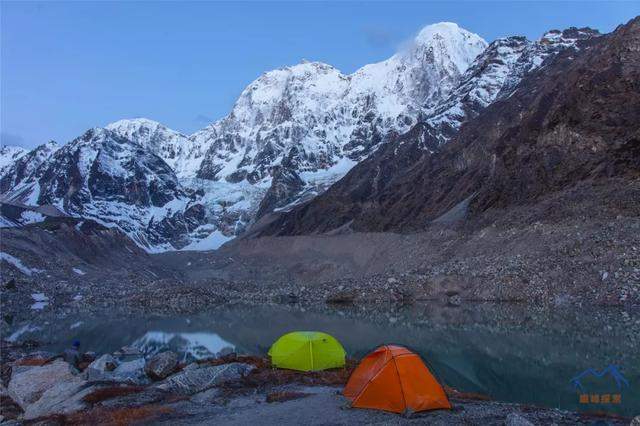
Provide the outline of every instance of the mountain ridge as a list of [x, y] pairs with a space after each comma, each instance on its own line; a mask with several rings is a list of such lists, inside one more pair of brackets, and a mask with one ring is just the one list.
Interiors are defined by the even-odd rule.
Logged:
[[[155, 171], [148, 171], [150, 177], [173, 175], [168, 181], [152, 178], [153, 182], [174, 182], [190, 201], [181, 203], [180, 214], [190, 216], [185, 228], [184, 217], [175, 222], [166, 216], [157, 217], [150, 213], [131, 213], [134, 217], [125, 228], [135, 221], [137, 229], [128, 228], [138, 243], [150, 250], [179, 249], [219, 231], [228, 238], [240, 234], [254, 221], [273, 211], [286, 211], [322, 193], [355, 166], [390, 141], [421, 123], [422, 149], [436, 148], [454, 136], [462, 122], [472, 117], [499, 97], [500, 91], [532, 69], [541, 65], [545, 57], [574, 46], [583, 31], [586, 38], [594, 35], [583, 29], [552, 31], [534, 43], [520, 37], [520, 49], [531, 53], [523, 60], [521, 54], [506, 63], [499, 48], [493, 60], [498, 74], [486, 87], [478, 86], [478, 75], [486, 76], [487, 63], [477, 63], [491, 46], [478, 36], [450, 23], [440, 23], [425, 27], [415, 38], [412, 45], [384, 61], [364, 66], [346, 76], [332, 66], [317, 62], [307, 62], [266, 72], [247, 86], [228, 115], [191, 135], [185, 135], [152, 120], [140, 118], [119, 120], [104, 127], [111, 137], [143, 149], [147, 158], [157, 157], [163, 162], [152, 161]], [[49, 157], [41, 162], [33, 161], [29, 170], [3, 169], [0, 186], [3, 197], [20, 201], [38, 201], [40, 191], [38, 170]], [[58, 199], [47, 199], [52, 205], [64, 206], [70, 195], [54, 191]], [[124, 167], [119, 179], [127, 181], [126, 175], [135, 172]], [[133, 209], [140, 200], [129, 199], [126, 209]], [[86, 214], [86, 209], [76, 205], [73, 214]], [[484, 90], [484, 96], [472, 96], [477, 88]], [[98, 162], [92, 166], [98, 170], [105, 165]], [[111, 195], [122, 196], [122, 188]], [[139, 207], [151, 209], [147, 202]], [[140, 174], [141, 182], [150, 182]], [[133, 160], [130, 167], [139, 167]]]
[[639, 174], [638, 122], [634, 119], [640, 106], [639, 70], [640, 17], [606, 35], [583, 40], [576, 50], [563, 50], [521, 80], [509, 96], [492, 103], [477, 116], [465, 122], [451, 142], [441, 147], [433, 144], [429, 153], [416, 153], [415, 149], [421, 142], [420, 128], [401, 136], [394, 145], [389, 144], [352, 169], [343, 179], [319, 197], [273, 222], [258, 235], [292, 235], [329, 232], [347, 226], [354, 231], [372, 231], [411, 232], [424, 229], [438, 219], [456, 209], [462, 210], [464, 219], [477, 218], [485, 212], [535, 202], [542, 197], [584, 182], [604, 180], [616, 177], [632, 179]]

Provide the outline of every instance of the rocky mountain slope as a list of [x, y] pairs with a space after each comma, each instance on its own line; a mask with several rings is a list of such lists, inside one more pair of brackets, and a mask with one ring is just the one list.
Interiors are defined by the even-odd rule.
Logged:
[[[507, 97], [502, 97], [481, 111], [477, 117], [463, 124], [451, 143], [437, 147], [433, 143], [424, 151], [424, 126], [416, 128], [386, 145], [351, 170], [346, 177], [313, 201], [279, 218], [263, 230], [262, 234], [300, 234], [332, 231], [343, 227], [359, 231], [416, 231], [436, 221], [466, 217], [473, 220], [489, 210], [521, 205], [532, 205], [549, 194], [584, 183], [593, 184], [615, 177], [637, 180], [640, 176], [640, 104], [640, 18], [636, 18], [611, 34], [578, 42], [577, 49], [565, 49], [545, 61], [540, 69], [529, 72]], [[628, 209], [634, 210], [633, 199]]]
[[[361, 161], [376, 153], [370, 161], [385, 169], [385, 180], [407, 168], [408, 161], [381, 161], [388, 154], [402, 151], [409, 162], [438, 150], [456, 134], [462, 123], [478, 114], [494, 101], [508, 98], [520, 80], [560, 52], [575, 49], [578, 42], [598, 34], [588, 29], [553, 30], [534, 43], [520, 36], [497, 40], [488, 46], [480, 37], [449, 22], [426, 26], [409, 45], [388, 60], [364, 66], [349, 76], [326, 64], [311, 61], [265, 73], [244, 89], [229, 115], [189, 137], [148, 119], [120, 120], [105, 127], [93, 129], [59, 149], [50, 143], [10, 161], [0, 172], [0, 191], [2, 198], [29, 205], [52, 204], [70, 215], [95, 219], [108, 226], [119, 226], [143, 248], [152, 251], [179, 249], [210, 249], [241, 233], [256, 220], [274, 211], [288, 211], [322, 193]], [[403, 141], [420, 139], [419, 145]]]
[[[48, 160], [59, 147], [56, 142], [52, 141], [45, 144], [41, 145], [30, 151], [19, 156], [12, 161], [7, 161], [7, 157], [3, 157], [3, 162], [7, 163], [5, 167], [0, 170], [0, 193], [4, 195], [11, 194], [10, 198], [18, 199], [28, 204], [37, 205], [37, 198], [32, 190], [27, 183], [26, 180], [32, 176], [40, 166]], [[4, 147], [7, 153], [13, 147]]]
[[15, 146], [0, 146], [0, 173], [6, 166], [10, 165], [28, 152], [29, 151], [21, 147]]
[[[204, 221], [204, 213], [201, 205], [193, 205], [197, 197], [193, 192], [181, 186], [174, 172], [163, 159], [154, 154], [147, 148], [106, 129], [95, 128], [89, 131], [54, 152], [30, 174], [22, 180], [14, 197], [29, 200], [31, 205], [52, 205], [72, 216], [89, 218], [106, 225], [117, 225], [143, 247], [166, 247], [167, 243], [178, 241], [186, 233], [194, 230]], [[183, 232], [174, 232], [177, 227]]]

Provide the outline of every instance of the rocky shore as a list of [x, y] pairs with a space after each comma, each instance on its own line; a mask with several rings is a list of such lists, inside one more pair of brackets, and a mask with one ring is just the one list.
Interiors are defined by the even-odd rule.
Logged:
[[1, 424], [65, 425], [70, 424], [128, 424], [141, 423], [190, 425], [203, 424], [328, 424], [481, 424], [485, 425], [590, 424], [600, 420], [612, 425], [628, 424], [630, 419], [620, 417], [585, 415], [559, 410], [490, 401], [482, 395], [466, 394], [446, 387], [454, 410], [418, 413], [409, 418], [381, 412], [346, 408], [346, 402], [339, 394], [356, 363], [350, 360], [346, 368], [321, 372], [305, 373], [274, 369], [266, 358], [221, 352], [214, 358], [179, 363], [178, 354], [166, 351], [147, 358], [132, 348], [125, 347], [113, 354], [80, 353], [75, 366], [65, 361], [64, 356], [35, 350], [24, 344], [18, 345], [2, 342], [2, 385], [0, 392]]

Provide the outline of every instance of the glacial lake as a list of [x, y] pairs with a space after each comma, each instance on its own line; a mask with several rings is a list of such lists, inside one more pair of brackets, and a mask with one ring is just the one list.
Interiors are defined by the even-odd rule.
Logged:
[[[228, 347], [239, 353], [265, 355], [271, 345], [281, 334], [296, 330], [315, 330], [330, 333], [343, 343], [349, 357], [359, 359], [380, 344], [393, 343], [405, 345], [419, 353], [442, 382], [461, 391], [483, 394], [494, 400], [514, 402], [579, 411], [606, 412], [630, 416], [640, 415], [640, 313], [616, 308], [530, 308], [524, 305], [472, 304], [453, 307], [436, 304], [418, 304], [404, 307], [370, 306], [320, 307], [291, 305], [246, 306], [242, 305], [222, 306], [205, 313], [185, 316], [115, 317], [107, 315], [73, 316], [53, 320], [35, 315], [31, 322], [14, 325], [11, 338], [15, 340], [34, 339], [44, 343], [39, 349], [57, 352], [69, 347], [74, 339], [80, 340], [83, 351], [112, 352], [124, 346], [134, 347], [148, 355], [169, 348], [180, 353], [184, 360], [211, 356]], [[580, 395], [589, 395], [589, 401], [580, 401]], [[592, 402], [593, 394], [605, 401]]]

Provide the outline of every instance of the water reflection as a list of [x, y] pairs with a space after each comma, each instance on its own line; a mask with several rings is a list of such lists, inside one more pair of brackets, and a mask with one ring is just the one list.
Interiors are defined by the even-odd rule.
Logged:
[[[224, 306], [196, 316], [127, 318], [110, 316], [70, 317], [45, 324], [18, 324], [14, 329], [20, 332], [18, 339], [33, 338], [47, 342], [45, 349], [59, 351], [68, 347], [73, 339], [80, 339], [83, 349], [101, 353], [114, 351], [124, 346], [135, 346], [148, 355], [170, 347], [187, 359], [211, 356], [228, 346], [241, 353], [266, 354], [271, 343], [284, 333], [294, 330], [318, 330], [332, 334], [342, 342], [349, 356], [359, 358], [381, 343], [399, 343], [412, 348], [423, 356], [435, 373], [444, 383], [464, 391], [484, 393], [494, 399], [576, 410], [617, 412], [626, 415], [637, 415], [640, 410], [640, 351], [637, 314], [614, 309], [567, 309], [549, 310], [509, 305], [472, 305], [455, 308], [426, 304], [401, 308], [378, 306], [360, 306], [335, 309], [292, 306]], [[588, 368], [602, 370], [609, 365], [618, 365], [630, 386], [623, 390], [620, 404], [583, 404], [570, 380]]]
[[135, 340], [131, 345], [147, 356], [149, 356], [163, 351], [169, 349], [181, 354], [184, 361], [190, 361], [199, 359], [210, 358], [215, 356], [225, 349], [234, 350], [234, 345], [223, 339], [219, 335], [209, 332], [193, 332], [169, 333], [162, 331], [148, 331], [141, 337]]

